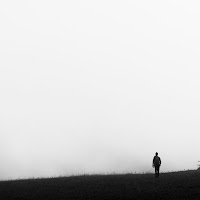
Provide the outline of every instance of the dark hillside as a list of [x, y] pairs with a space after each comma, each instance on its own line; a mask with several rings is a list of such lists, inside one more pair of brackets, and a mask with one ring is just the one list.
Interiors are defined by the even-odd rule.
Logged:
[[189, 171], [166, 173], [161, 174], [159, 178], [155, 178], [153, 174], [137, 174], [115, 175], [93, 175], [77, 176], [56, 178], [40, 179], [17, 180], [11, 181], [0, 181], [0, 199], [5, 200], [62, 200], [67, 199], [65, 200], [83, 199], [100, 200], [135, 199], [152, 200], [150, 199], [167, 200], [173, 200], [177, 199], [186, 200], [200, 200], [200, 172], [193, 170], [195, 171]]

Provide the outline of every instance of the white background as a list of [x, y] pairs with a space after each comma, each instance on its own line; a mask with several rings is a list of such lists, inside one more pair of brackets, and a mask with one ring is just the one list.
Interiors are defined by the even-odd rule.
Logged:
[[197, 162], [200, 158], [199, 136], [200, 132], [200, 66], [200, 5], [199, 1], [186, 1], [182, 0], [168, 1], [117, 1], [112, 0], [94, 1], [36, 0], [32, 1], [0, 1], [0, 8], [0, 175], [0, 179], [65, 175], [85, 173], [118, 173], [153, 172], [152, 163], [153, 156], [157, 150], [162, 160], [162, 172], [197, 168]]

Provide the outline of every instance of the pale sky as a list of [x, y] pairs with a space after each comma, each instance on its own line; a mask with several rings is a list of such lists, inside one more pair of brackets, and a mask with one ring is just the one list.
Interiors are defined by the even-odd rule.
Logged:
[[157, 150], [162, 161], [161, 172], [173, 171], [197, 168], [197, 162], [200, 158], [200, 45], [200, 2], [179, 0], [157, 1], [142, 0], [138, 1], [127, 0], [119, 1], [114, 0], [88, 1], [55, 0], [13, 1], [0, 1], [0, 175], [0, 179], [53, 176], [89, 173], [127, 173], [154, 172], [152, 165], [153, 156]]

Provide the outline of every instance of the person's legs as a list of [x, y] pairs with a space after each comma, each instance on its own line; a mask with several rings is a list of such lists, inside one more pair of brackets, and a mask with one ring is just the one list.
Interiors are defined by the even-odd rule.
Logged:
[[157, 173], [159, 177], [159, 168], [160, 166], [157, 167]]
[[158, 177], [159, 175], [159, 166], [155, 166], [155, 177]]
[[157, 166], [155, 166], [155, 177], [157, 177]]

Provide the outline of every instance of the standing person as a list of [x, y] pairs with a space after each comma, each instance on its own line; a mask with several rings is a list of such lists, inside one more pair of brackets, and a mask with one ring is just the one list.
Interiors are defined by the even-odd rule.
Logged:
[[153, 160], [153, 167], [155, 167], [155, 177], [159, 177], [159, 169], [161, 165], [161, 161], [160, 157], [159, 157], [157, 152], [156, 152], [154, 157]]

